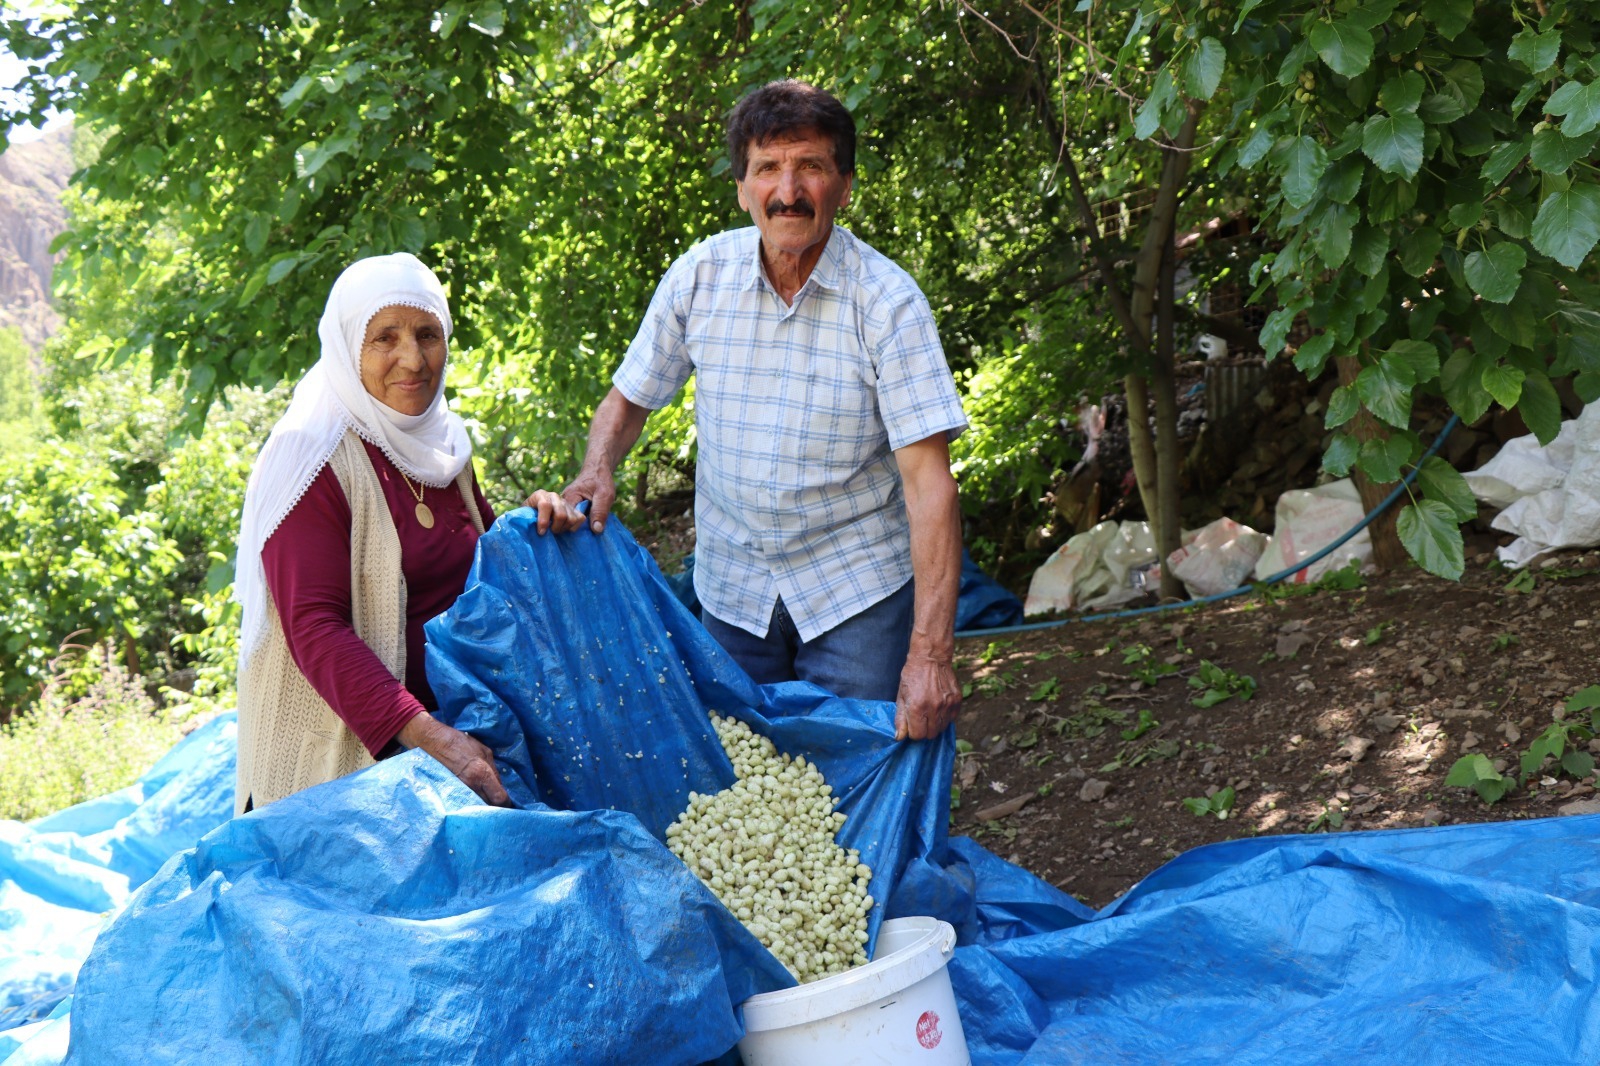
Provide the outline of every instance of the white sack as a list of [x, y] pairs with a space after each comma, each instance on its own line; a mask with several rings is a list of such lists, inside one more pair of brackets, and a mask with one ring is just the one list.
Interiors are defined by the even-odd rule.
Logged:
[[1129, 572], [1157, 558], [1152, 536], [1147, 523], [1106, 521], [1070, 538], [1033, 573], [1024, 606], [1025, 614], [1030, 616], [1053, 611], [1112, 606], [1140, 596], [1141, 592], [1133, 587]]
[[1267, 546], [1269, 538], [1260, 532], [1227, 518], [1220, 518], [1205, 526], [1187, 538], [1187, 543], [1168, 557], [1168, 563], [1176, 577], [1182, 580], [1190, 596], [1197, 598], [1213, 595], [1239, 587], [1250, 575]]
[[1512, 440], [1478, 470], [1464, 473], [1463, 477], [1478, 500], [1492, 507], [1504, 509], [1520, 499], [1547, 490], [1559, 488], [1573, 463], [1577, 436], [1577, 421], [1564, 422], [1556, 438], [1548, 447], [1541, 446], [1535, 436], [1530, 434]]
[[[1366, 516], [1358, 491], [1350, 479], [1341, 479], [1312, 489], [1287, 491], [1278, 498], [1275, 514], [1276, 532], [1269, 540], [1255, 567], [1254, 577], [1260, 580], [1303, 560], [1337, 539]], [[1367, 530], [1363, 529], [1338, 549], [1288, 580], [1297, 583], [1309, 583], [1356, 560], [1363, 565], [1371, 558], [1371, 540]]]
[[1084, 599], [1103, 591], [1110, 586], [1111, 574], [1101, 561], [1104, 550], [1118, 534], [1117, 522], [1100, 522], [1088, 531], [1075, 535], [1053, 553], [1032, 575], [1024, 607], [1026, 616], [1061, 610], [1070, 610]]
[[1111, 576], [1109, 587], [1103, 594], [1083, 600], [1083, 608], [1098, 610], [1116, 606], [1142, 596], [1145, 591], [1141, 583], [1137, 582], [1135, 571], [1157, 561], [1159, 557], [1149, 523], [1126, 521], [1119, 523], [1117, 536], [1109, 542], [1101, 560]]
[[1516, 438], [1479, 471], [1466, 475], [1475, 493], [1486, 502], [1511, 496], [1491, 525], [1496, 529], [1517, 534], [1519, 539], [1497, 551], [1500, 560], [1520, 568], [1539, 555], [1554, 549], [1600, 545], [1600, 404], [1591, 404], [1574, 420], [1564, 423], [1555, 441], [1541, 449], [1532, 435]]

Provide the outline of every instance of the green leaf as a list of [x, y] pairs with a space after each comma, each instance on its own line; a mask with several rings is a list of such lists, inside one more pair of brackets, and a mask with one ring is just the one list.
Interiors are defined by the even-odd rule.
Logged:
[[[1504, 338], [1512, 346], [1531, 349], [1538, 343], [1538, 323], [1527, 300], [1515, 300], [1511, 304], [1503, 305], [1480, 301], [1473, 307], [1493, 333], [1487, 336], [1474, 331], [1472, 335], [1475, 344], [1488, 350], [1494, 346], [1496, 338]], [[1503, 354], [1507, 345], [1501, 345], [1497, 354]]]
[[1374, 46], [1373, 37], [1369, 31], [1347, 21], [1334, 22], [1318, 22], [1312, 25], [1309, 37], [1312, 46], [1323, 61], [1336, 72], [1347, 77], [1353, 77], [1364, 71], [1371, 64]]
[[1358, 465], [1376, 484], [1386, 485], [1401, 480], [1404, 466], [1410, 459], [1414, 451], [1415, 439], [1411, 434], [1396, 432], [1385, 438], [1376, 438], [1365, 441], [1361, 446]]
[[1362, 152], [1384, 172], [1410, 178], [1416, 175], [1422, 164], [1424, 124], [1415, 114], [1401, 113], [1396, 115], [1373, 115], [1362, 126]]
[[1480, 173], [1487, 188], [1492, 188], [1499, 185], [1528, 154], [1530, 142], [1525, 138], [1520, 140], [1499, 144], [1492, 150]]
[[1350, 204], [1359, 192], [1365, 170], [1365, 164], [1358, 155], [1349, 155], [1332, 164], [1325, 173], [1323, 179], [1324, 192], [1328, 199], [1339, 204]]
[[1241, 166], [1247, 169], [1253, 168], [1259, 161], [1267, 156], [1274, 143], [1274, 136], [1270, 125], [1265, 121], [1257, 123], [1240, 147], [1238, 159]]
[[1423, 340], [1401, 340], [1396, 342], [1384, 353], [1386, 358], [1393, 358], [1401, 361], [1409, 366], [1416, 384], [1423, 384], [1431, 381], [1440, 374], [1440, 363], [1437, 348], [1430, 342]]
[[1304, 207], [1315, 196], [1321, 176], [1329, 163], [1323, 147], [1309, 136], [1302, 135], [1298, 137], [1281, 139], [1273, 151], [1282, 170], [1282, 188], [1285, 201], [1295, 208]]
[[1462, 32], [1470, 23], [1474, 7], [1474, 0], [1425, 0], [1422, 9], [1424, 17], [1435, 25], [1446, 40], [1452, 40]]
[[269, 235], [272, 218], [264, 213], [258, 212], [252, 214], [246, 226], [244, 239], [247, 250], [253, 255], [259, 255], [265, 247]]
[[1483, 385], [1483, 372], [1495, 362], [1492, 356], [1466, 347], [1458, 347], [1438, 372], [1438, 385], [1445, 394], [1445, 400], [1464, 423], [1476, 423], [1495, 400]]
[[1454, 62], [1444, 69], [1444, 92], [1456, 100], [1464, 114], [1473, 112], [1481, 101], [1484, 92], [1485, 84], [1481, 65], [1476, 61], [1462, 59]]
[[1420, 466], [1416, 483], [1428, 498], [1438, 500], [1446, 505], [1458, 521], [1466, 522], [1477, 515], [1476, 500], [1464, 477], [1445, 460], [1437, 456], [1430, 456]]
[[1583, 87], [1572, 98], [1561, 127], [1563, 133], [1569, 137], [1579, 137], [1600, 126], [1600, 79]]
[[1469, 111], [1455, 95], [1447, 93], [1433, 93], [1424, 97], [1417, 110], [1417, 117], [1431, 125], [1444, 125], [1455, 121], [1465, 116]]
[[1459, 229], [1471, 229], [1482, 217], [1484, 209], [1482, 202], [1474, 200], [1468, 202], [1455, 204], [1449, 209], [1448, 216], [1450, 223]]
[[1464, 548], [1459, 524], [1452, 509], [1440, 500], [1424, 499], [1404, 508], [1399, 515], [1396, 528], [1401, 542], [1411, 556], [1427, 571], [1450, 580], [1459, 580], [1464, 570]]
[[1220, 41], [1212, 37], [1204, 37], [1189, 55], [1184, 66], [1185, 89], [1190, 96], [1203, 100], [1209, 100], [1215, 94], [1225, 70], [1226, 52]]
[[1533, 73], [1540, 73], [1554, 65], [1558, 57], [1562, 38], [1559, 29], [1540, 34], [1529, 26], [1514, 36], [1507, 50], [1508, 58], [1521, 64]]
[[1519, 368], [1503, 364], [1495, 364], [1487, 367], [1482, 374], [1482, 385], [1502, 407], [1509, 409], [1516, 405], [1521, 396], [1525, 373]]
[[1547, 128], [1537, 132], [1533, 136], [1530, 160], [1533, 166], [1543, 172], [1556, 174], [1565, 173], [1576, 161], [1587, 158], [1593, 151], [1600, 138], [1600, 130], [1594, 130], [1584, 136], [1575, 138], [1568, 135], [1564, 129]]
[[1539, 371], [1525, 374], [1517, 404], [1517, 409], [1525, 423], [1543, 446], [1554, 440], [1560, 430], [1562, 412], [1559, 398], [1547, 376]]
[[1364, 277], [1373, 277], [1382, 269], [1386, 262], [1390, 247], [1388, 233], [1379, 227], [1366, 225], [1358, 225], [1354, 232], [1351, 251], [1351, 265]]
[[1352, 436], [1336, 431], [1323, 457], [1322, 468], [1336, 477], [1346, 477], [1359, 456], [1360, 442]]
[[1572, 777], [1581, 779], [1588, 776], [1594, 772], [1596, 763], [1592, 755], [1584, 751], [1574, 750], [1563, 755], [1560, 761], [1562, 769]]
[[266, 277], [266, 284], [276, 285], [299, 265], [299, 256], [291, 254], [272, 262]]
[[1414, 277], [1421, 277], [1432, 268], [1443, 245], [1443, 239], [1438, 230], [1430, 226], [1415, 230], [1402, 241], [1399, 250], [1401, 268], [1408, 274]]
[[1552, 92], [1543, 109], [1545, 113], [1556, 116], [1564, 116], [1568, 114], [1579, 95], [1585, 91], [1586, 87], [1582, 82], [1571, 81], [1565, 83]]
[[1252, 10], [1260, 5], [1265, 0], [1246, 0], [1240, 5], [1236, 16], [1236, 20], [1233, 29], [1236, 34]]
[[1259, 340], [1266, 358], [1270, 359], [1274, 357], [1283, 349], [1286, 338], [1298, 311], [1291, 307], [1283, 307], [1272, 312], [1268, 317], [1260, 333]]
[[480, 4], [469, 18], [468, 26], [478, 32], [492, 38], [499, 38], [504, 31], [505, 21], [505, 10], [499, 0], [490, 0], [490, 2]]
[[1589, 184], [1580, 184], [1552, 194], [1542, 202], [1532, 225], [1531, 240], [1535, 250], [1551, 257], [1570, 269], [1578, 269], [1600, 237], [1600, 188]]
[[1480, 753], [1461, 756], [1452, 767], [1445, 780], [1445, 784], [1450, 787], [1472, 788], [1479, 780], [1497, 778], [1501, 776], [1493, 767], [1489, 759]]
[[1166, 107], [1176, 99], [1176, 91], [1171, 71], [1163, 68], [1157, 75], [1150, 95], [1135, 116], [1134, 133], [1138, 139], [1148, 139], [1160, 129], [1162, 115]]
[[1389, 357], [1387, 354], [1376, 363], [1362, 369], [1355, 380], [1356, 394], [1364, 406], [1380, 419], [1398, 428], [1406, 428], [1409, 424], [1415, 378], [1409, 365], [1402, 359]]
[[1359, 411], [1360, 403], [1353, 386], [1345, 385], [1336, 388], [1331, 395], [1325, 417], [1325, 428], [1333, 429], [1343, 425], [1351, 420]]
[[464, 13], [465, 4], [460, 0], [453, 0], [445, 5], [440, 15], [440, 23], [438, 31], [441, 38], [447, 40], [453, 35]]
[[1527, 259], [1525, 250], [1515, 242], [1503, 241], [1484, 250], [1471, 253], [1465, 258], [1464, 271], [1469, 286], [1484, 299], [1496, 303], [1507, 304], [1515, 297]]
[[1333, 333], [1324, 331], [1312, 337], [1298, 348], [1294, 357], [1294, 366], [1313, 379], [1320, 375], [1331, 351], [1335, 339]]
[[1426, 84], [1420, 73], [1408, 70], [1389, 78], [1380, 89], [1378, 99], [1380, 107], [1392, 114], [1402, 112], [1416, 112]]
[[1331, 204], [1322, 213], [1319, 226], [1314, 236], [1313, 241], [1319, 256], [1328, 268], [1335, 269], [1342, 265], [1349, 256], [1352, 239], [1352, 228], [1358, 216], [1358, 211], [1352, 207], [1340, 204]]

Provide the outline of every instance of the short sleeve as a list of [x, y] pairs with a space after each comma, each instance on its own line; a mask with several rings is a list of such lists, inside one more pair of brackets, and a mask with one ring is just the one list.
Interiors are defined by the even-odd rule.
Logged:
[[641, 325], [613, 379], [613, 385], [631, 402], [651, 410], [665, 406], [690, 377], [694, 369], [685, 340], [694, 273], [693, 251], [679, 258], [668, 271], [658, 286]]
[[930, 307], [919, 291], [904, 294], [874, 328], [870, 323], [868, 339], [878, 377], [878, 406], [891, 448], [895, 450], [942, 432], [954, 440], [968, 425], [953, 378], [945, 358]]

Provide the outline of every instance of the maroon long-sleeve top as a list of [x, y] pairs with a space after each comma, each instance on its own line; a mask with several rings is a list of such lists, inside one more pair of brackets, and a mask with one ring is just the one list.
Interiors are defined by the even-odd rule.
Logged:
[[[353, 624], [351, 582], [351, 507], [334, 473], [325, 465], [306, 493], [267, 540], [262, 553], [266, 581], [279, 616], [291, 656], [309, 682], [374, 756], [378, 757], [416, 713], [437, 708], [424, 668], [424, 623], [449, 607], [463, 590], [478, 536], [457, 486], [434, 488], [412, 481], [433, 513], [434, 526], [427, 530], [417, 521], [415, 492], [379, 448], [363, 440], [400, 538], [402, 576], [406, 585], [406, 667], [404, 683], [397, 681], [356, 633]], [[474, 477], [472, 491], [486, 529], [494, 517]]]

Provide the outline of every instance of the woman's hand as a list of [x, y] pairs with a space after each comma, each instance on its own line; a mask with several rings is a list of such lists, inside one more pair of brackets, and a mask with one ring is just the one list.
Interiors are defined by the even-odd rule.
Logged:
[[552, 530], [558, 533], [568, 532], [582, 527], [588, 520], [560, 495], [548, 490], [536, 490], [526, 501], [526, 506], [537, 510], [536, 532], [541, 535]]
[[415, 715], [401, 730], [397, 739], [407, 748], [421, 748], [449, 770], [491, 806], [510, 807], [511, 803], [495, 768], [491, 750], [469, 735], [440, 722], [424, 710]]

